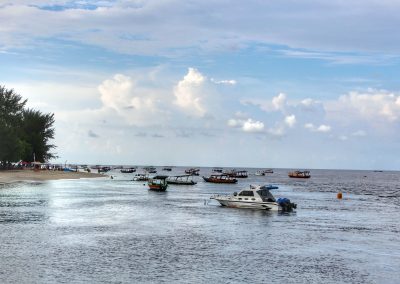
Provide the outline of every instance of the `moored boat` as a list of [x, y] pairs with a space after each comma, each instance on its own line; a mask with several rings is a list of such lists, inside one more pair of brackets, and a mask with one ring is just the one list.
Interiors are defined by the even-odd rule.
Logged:
[[237, 183], [237, 179], [234, 178], [226, 174], [217, 174], [219, 175], [213, 174], [215, 175], [210, 175], [209, 177], [205, 177], [203, 176], [204, 181], [212, 183], [228, 183], [230, 184]]
[[260, 176], [264, 176], [269, 173], [273, 173], [273, 170], [271, 169], [263, 169], [265, 170], [260, 170], [256, 171], [255, 175]]
[[148, 181], [149, 178], [147, 174], [137, 173], [139, 174], [137, 174], [133, 177], [133, 181]]
[[233, 193], [233, 195], [214, 195], [209, 198], [216, 200], [223, 206], [235, 208], [259, 209], [263, 210], [274, 211], [291, 211], [298, 206], [294, 203], [290, 202], [290, 200], [286, 198], [280, 198], [276, 199], [269, 190], [278, 188], [277, 186], [269, 185], [260, 186], [256, 186], [250, 185], [249, 188], [244, 189], [238, 193]]
[[309, 178], [311, 177], [310, 172], [311, 171], [292, 171], [294, 172], [289, 172], [288, 175], [290, 178]]
[[148, 180], [148, 185], [150, 190], [160, 191], [164, 191], [167, 189], [168, 185], [166, 181], [166, 180], [168, 177], [169, 176], [158, 175]]
[[248, 172], [245, 170], [239, 170], [239, 171], [235, 169], [232, 170], [224, 173], [226, 174], [230, 176], [230, 177], [237, 178], [247, 178], [248, 176]]
[[179, 176], [169, 176], [166, 180], [168, 184], [181, 185], [194, 185], [198, 183], [194, 181], [193, 182], [192, 175], [181, 175]]
[[129, 168], [125, 169], [121, 169], [120, 172], [123, 173], [132, 173], [136, 172], [136, 169], [134, 168]]
[[149, 167], [145, 167], [142, 169], [149, 173], [157, 173], [157, 171], [155, 167], [151, 166]]
[[185, 172], [185, 173], [189, 175], [193, 175], [198, 176], [199, 174], [200, 169], [198, 168], [188, 168], [190, 169], [186, 169]]

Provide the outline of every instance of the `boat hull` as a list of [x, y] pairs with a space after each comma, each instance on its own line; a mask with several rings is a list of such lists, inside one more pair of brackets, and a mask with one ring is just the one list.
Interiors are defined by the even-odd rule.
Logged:
[[230, 184], [238, 183], [237, 182], [237, 180], [233, 179], [232, 180], [226, 179], [216, 179], [203, 177], [204, 181], [212, 183]]
[[184, 181], [186, 182], [172, 181], [167, 181], [168, 184], [179, 185], [193, 185], [197, 184], [197, 182], [191, 181], [192, 182], [188, 182]]
[[299, 176], [287, 175], [291, 178], [295, 178], [306, 179], [310, 178], [310, 176]]
[[148, 185], [150, 190], [159, 191], [165, 191], [167, 187], [168, 186], [160, 185], [154, 185], [150, 184]]
[[281, 211], [282, 209], [280, 205], [274, 202], [262, 202], [242, 201], [220, 199], [214, 198], [223, 206], [224, 206], [232, 208], [255, 209], [271, 211]]

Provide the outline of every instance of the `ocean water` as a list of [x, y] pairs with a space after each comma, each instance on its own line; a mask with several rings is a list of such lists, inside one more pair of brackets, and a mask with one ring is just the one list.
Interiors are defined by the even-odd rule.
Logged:
[[[288, 179], [286, 169], [277, 169], [274, 173], [262, 177], [252, 175], [235, 185], [206, 184], [198, 177], [196, 186], [169, 186], [167, 192], [150, 192], [144, 183], [131, 181], [133, 174], [122, 174], [117, 171], [110, 172], [115, 178], [50, 181], [43, 183], [23, 183], [0, 187], [0, 283], [373, 283], [400, 283], [400, 172], [312, 170], [310, 180]], [[299, 205], [295, 213], [280, 213], [220, 207], [217, 202], [208, 200], [212, 194], [230, 194], [252, 184], [271, 184], [279, 185], [279, 189], [272, 191], [275, 197], [287, 197]], [[181, 174], [184, 168], [174, 168], [172, 174]], [[211, 168], [201, 168], [201, 174], [208, 175]], [[343, 200], [335, 199], [338, 191], [343, 192]], [[258, 169], [249, 169], [250, 174]]]

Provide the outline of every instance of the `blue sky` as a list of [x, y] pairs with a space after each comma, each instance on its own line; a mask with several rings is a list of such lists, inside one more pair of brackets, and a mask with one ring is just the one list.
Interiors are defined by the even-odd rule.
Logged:
[[399, 121], [400, 117], [399, 55], [400, 37], [398, 32], [400, 3], [393, 1], [244, 1], [119, 1], [6, 0], [0, 3], [0, 82], [28, 99], [29, 106], [48, 112], [54, 112], [56, 119], [56, 143], [59, 162], [105, 164], [194, 165], [208, 166], [373, 169], [400, 169]]

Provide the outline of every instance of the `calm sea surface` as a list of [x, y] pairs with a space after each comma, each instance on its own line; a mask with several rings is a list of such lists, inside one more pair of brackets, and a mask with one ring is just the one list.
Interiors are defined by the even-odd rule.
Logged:
[[[400, 283], [400, 172], [345, 171], [313, 170], [311, 180], [288, 179], [286, 170], [282, 169], [264, 177], [252, 175], [235, 185], [204, 184], [199, 177], [197, 186], [170, 186], [165, 193], [149, 192], [144, 183], [131, 181], [133, 174], [123, 174], [113, 171], [114, 179], [68, 180], [29, 184], [25, 183], [0, 187], [0, 283], [282, 283]], [[297, 212], [283, 214], [243, 209], [224, 208], [208, 198], [213, 194], [233, 193], [250, 184], [270, 184], [277, 184], [280, 189], [272, 191], [276, 197], [283, 196], [298, 204]], [[343, 191], [343, 200], [336, 200], [337, 191]], [[201, 168], [201, 174], [208, 175], [211, 168]], [[183, 168], [174, 168], [172, 173], [183, 173]], [[250, 169], [251, 174], [257, 169]]]

